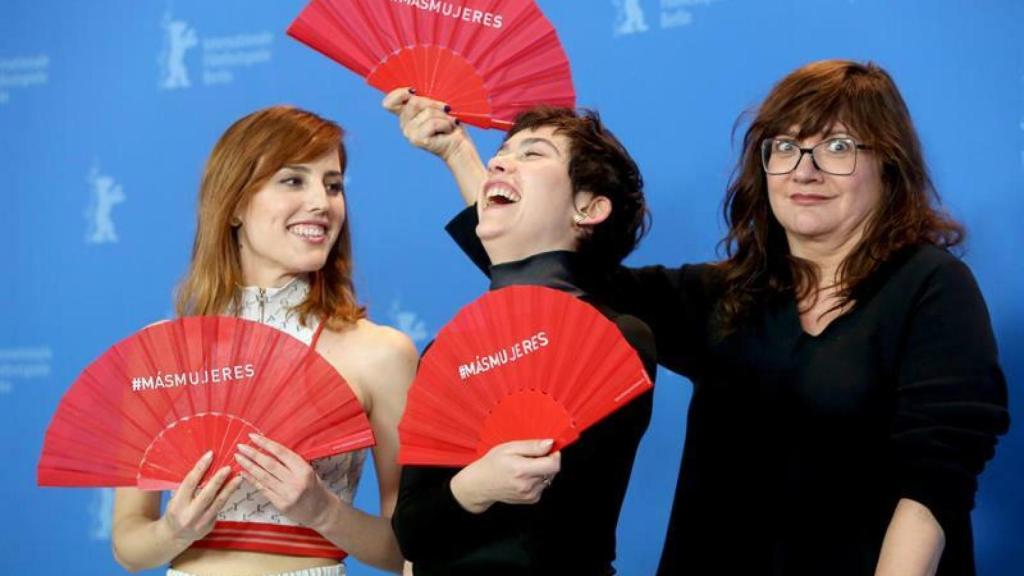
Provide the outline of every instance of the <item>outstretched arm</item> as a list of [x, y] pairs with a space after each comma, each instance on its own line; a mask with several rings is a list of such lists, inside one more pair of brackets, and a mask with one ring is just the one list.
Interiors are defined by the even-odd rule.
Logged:
[[401, 130], [410, 143], [435, 155], [444, 160], [455, 179], [463, 199], [468, 206], [476, 203], [478, 195], [486, 178], [486, 169], [473, 142], [465, 128], [454, 118], [446, 113], [450, 110], [444, 103], [415, 95], [409, 88], [399, 88], [388, 94], [381, 103], [383, 107], [398, 116]]

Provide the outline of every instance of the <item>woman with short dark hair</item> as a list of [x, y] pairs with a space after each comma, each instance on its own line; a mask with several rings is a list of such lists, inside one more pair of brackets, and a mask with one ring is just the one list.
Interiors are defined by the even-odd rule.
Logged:
[[[648, 391], [580, 434], [579, 440], [559, 452], [551, 454], [552, 440], [541, 438], [500, 444], [463, 469], [405, 466], [393, 523], [402, 550], [417, 575], [557, 575], [606, 576], [614, 573], [615, 531], [639, 441], [651, 416], [652, 393]], [[638, 168], [620, 142], [607, 130], [596, 114], [555, 108], [538, 108], [520, 116], [486, 169], [471, 218], [477, 223], [470, 231], [490, 264], [491, 290], [516, 285], [537, 285], [562, 290], [590, 303], [614, 323], [654, 376], [654, 343], [645, 324], [630, 316], [621, 315], [588, 290], [595, 278], [611, 273], [636, 244], [645, 227], [646, 210]], [[386, 101], [409, 118], [424, 101], [412, 99], [408, 92], [395, 92]]]

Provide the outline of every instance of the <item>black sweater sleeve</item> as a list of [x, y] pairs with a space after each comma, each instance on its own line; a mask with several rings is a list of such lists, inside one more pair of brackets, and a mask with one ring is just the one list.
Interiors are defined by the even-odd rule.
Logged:
[[690, 377], [697, 375], [706, 353], [713, 332], [712, 315], [714, 309], [715, 275], [711, 265], [701, 264], [670, 268], [662, 266], [650, 266], [639, 268], [619, 267], [611, 276], [605, 288], [612, 306], [621, 313], [635, 316], [648, 326], [653, 334], [659, 364], [676, 373]]
[[458, 502], [450, 490], [450, 482], [460, 469], [414, 466], [407, 466], [402, 469], [399, 494], [392, 520], [392, 524], [404, 557], [414, 563], [426, 560], [436, 562], [459, 557], [480, 544], [474, 536], [483, 536], [477, 525], [477, 515], [467, 512]]
[[[451, 534], [481, 534], [480, 530], [473, 530], [477, 517], [463, 508], [455, 498], [450, 488], [450, 481], [461, 469], [446, 467], [407, 466], [402, 469], [398, 496], [395, 510], [392, 516], [392, 525], [405, 559], [416, 563], [422, 559], [443, 560], [457, 557], [467, 550], [478, 544], [478, 539], [471, 537], [466, 539], [452, 538]], [[434, 343], [430, 341], [423, 350], [424, 355]]]
[[926, 505], [946, 530], [973, 507], [978, 475], [986, 462], [993, 456], [997, 435], [1005, 433], [1009, 424], [1005, 379], [997, 361], [997, 352], [987, 310], [977, 285], [967, 266], [955, 258], [948, 257], [934, 268], [919, 289], [908, 323], [903, 352], [900, 356], [896, 390], [896, 411], [890, 436], [891, 457], [898, 475], [900, 497], [910, 498]]

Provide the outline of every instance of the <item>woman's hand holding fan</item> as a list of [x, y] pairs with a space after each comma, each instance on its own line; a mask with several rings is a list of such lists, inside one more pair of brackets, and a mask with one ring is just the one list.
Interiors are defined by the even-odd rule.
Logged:
[[391, 92], [383, 99], [382, 106], [397, 116], [402, 133], [412, 145], [425, 150], [441, 158], [455, 175], [460, 192], [467, 204], [475, 204], [477, 194], [487, 176], [485, 165], [467, 131], [448, 113], [447, 104], [421, 96], [416, 96], [408, 88], [400, 88]]
[[398, 117], [403, 135], [415, 146], [423, 149], [439, 157], [446, 162], [460, 152], [466, 145], [468, 138], [456, 118], [448, 114], [447, 104], [439, 101], [416, 95], [408, 88], [400, 88], [386, 94], [381, 106]]
[[257, 448], [244, 444], [238, 444], [239, 453], [234, 456], [243, 470], [242, 476], [257, 489], [284, 515], [301, 525], [317, 530], [330, 516], [331, 506], [341, 501], [330, 494], [310, 464], [295, 452], [272, 440], [253, 434], [250, 439]]
[[153, 325], [118, 343], [87, 367], [64, 395], [48, 428], [38, 469], [38, 484], [45, 486], [132, 486], [147, 490], [176, 489], [192, 464], [210, 449], [214, 452], [206, 476], [226, 465], [235, 468], [234, 447], [252, 432], [271, 437], [308, 461], [373, 445], [373, 434], [360, 402], [336, 369], [306, 344], [272, 327], [231, 317], [189, 317]]
[[205, 536], [213, 529], [217, 515], [228, 499], [241, 484], [241, 477], [237, 476], [231, 477], [231, 468], [227, 466], [221, 468], [201, 487], [199, 483], [213, 462], [213, 452], [210, 451], [203, 455], [187, 475], [169, 501], [165, 512], [159, 521], [162, 525], [170, 539], [187, 547]]
[[474, 514], [482, 513], [498, 502], [510, 504], [536, 504], [560, 468], [561, 452], [549, 453], [554, 443], [552, 439], [542, 440], [525, 440], [508, 442], [495, 446], [479, 459], [461, 470], [450, 483], [452, 493], [463, 508]]

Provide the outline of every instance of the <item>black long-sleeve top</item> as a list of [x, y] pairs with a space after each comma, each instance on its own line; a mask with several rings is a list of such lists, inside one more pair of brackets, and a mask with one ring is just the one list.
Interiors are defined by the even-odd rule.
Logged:
[[[901, 497], [927, 506], [943, 529], [946, 539], [938, 574], [975, 574], [970, 516], [980, 471], [994, 453], [995, 439], [1009, 428], [1005, 380], [999, 365], [988, 313], [974, 278], [964, 263], [936, 246], [920, 246], [906, 250], [882, 267], [858, 298], [853, 309], [836, 319], [817, 337], [803, 331], [795, 299], [766, 303], [742, 328], [724, 337], [713, 319], [723, 288], [714, 266], [623, 268], [591, 287], [619, 310], [642, 319], [654, 331], [659, 363], [693, 381], [684, 451], [659, 574], [797, 574], [866, 575], [874, 572], [886, 530]], [[449, 225], [449, 232], [479, 265], [486, 256], [473, 235], [475, 211], [465, 211]]]
[[[615, 531], [638, 444], [649, 423], [652, 407], [652, 392], [647, 392], [583, 433], [575, 443], [562, 450], [561, 469], [536, 505], [495, 504], [482, 514], [473, 514], [460, 507], [448, 485], [459, 469], [406, 466], [402, 471], [399, 495], [392, 521], [403, 555], [412, 562], [416, 576], [445, 575], [559, 575], [604, 576], [614, 573]], [[653, 377], [656, 369], [654, 342], [647, 326], [633, 317], [618, 314], [580, 288], [592, 272], [571, 252], [547, 252], [517, 262], [491, 267], [491, 289], [523, 284], [540, 285], [563, 290], [591, 303], [617, 326], [629, 343], [637, 350], [649, 374]]]

